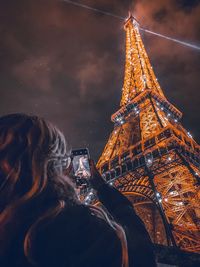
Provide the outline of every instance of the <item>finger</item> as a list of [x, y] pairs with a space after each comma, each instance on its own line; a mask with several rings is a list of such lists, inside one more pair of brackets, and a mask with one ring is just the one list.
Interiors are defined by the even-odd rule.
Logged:
[[64, 173], [67, 175], [71, 173], [73, 169], [73, 166], [72, 161], [69, 166], [69, 167], [64, 170]]

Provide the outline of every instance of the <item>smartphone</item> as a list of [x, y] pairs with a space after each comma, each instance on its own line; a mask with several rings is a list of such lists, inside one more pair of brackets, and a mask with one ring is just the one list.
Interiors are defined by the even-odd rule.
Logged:
[[72, 150], [72, 160], [73, 170], [75, 177], [82, 179], [88, 179], [91, 177], [91, 173], [89, 163], [89, 150], [86, 148], [82, 148], [84, 149], [80, 149]]

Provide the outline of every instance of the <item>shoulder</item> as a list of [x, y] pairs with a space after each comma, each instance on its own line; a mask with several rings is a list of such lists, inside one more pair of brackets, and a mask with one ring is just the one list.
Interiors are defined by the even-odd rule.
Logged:
[[[93, 261], [101, 257], [104, 252], [104, 248], [110, 244], [108, 251], [112, 250], [120, 254], [120, 242], [117, 237], [114, 230], [110, 226], [109, 224], [102, 219], [98, 217], [87, 207], [83, 205], [77, 205], [72, 207], [71, 207], [64, 210], [55, 218], [48, 221], [40, 225], [36, 231], [34, 243], [34, 254], [36, 259], [46, 264], [49, 262], [54, 266], [52, 263], [55, 262], [55, 266], [59, 266], [59, 261], [63, 262], [64, 260], [70, 267], [70, 262], [75, 261], [81, 262], [85, 258], [89, 259]], [[93, 260], [91, 255], [96, 256]]]

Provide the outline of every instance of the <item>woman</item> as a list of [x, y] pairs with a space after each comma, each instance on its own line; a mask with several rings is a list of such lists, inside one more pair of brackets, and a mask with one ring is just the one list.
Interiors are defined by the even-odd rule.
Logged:
[[0, 118], [0, 249], [0, 267], [27, 267], [32, 266], [51, 267], [101, 267], [156, 266], [152, 250], [152, 244], [143, 224], [134, 211], [130, 202], [119, 192], [105, 183], [92, 162], [91, 169], [92, 173], [91, 184], [96, 191], [99, 199], [116, 221], [110, 220], [103, 210], [90, 206], [86, 206], [80, 203], [77, 196], [72, 183], [68, 177], [63, 174], [63, 167], [67, 161], [69, 166], [69, 157], [66, 157], [67, 151], [64, 135], [55, 127], [41, 118], [20, 114], [12, 114]]

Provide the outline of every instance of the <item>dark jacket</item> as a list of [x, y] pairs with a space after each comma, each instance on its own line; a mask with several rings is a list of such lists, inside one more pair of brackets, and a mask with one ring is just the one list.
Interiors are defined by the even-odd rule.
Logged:
[[[67, 208], [54, 219], [47, 222], [38, 227], [33, 241], [34, 247], [33, 252], [33, 256], [38, 263], [36, 266], [43, 267], [121, 267], [121, 244], [114, 230], [102, 219], [93, 214], [87, 206], [83, 205], [75, 205]], [[114, 188], [104, 184], [99, 189], [97, 193], [100, 200], [116, 221], [122, 225], [126, 233], [128, 242], [129, 260], [129, 267], [151, 267], [156, 266], [152, 249], [152, 245], [150, 239], [142, 222], [135, 212], [129, 200]], [[5, 267], [28, 267], [33, 265], [28, 264], [19, 247], [19, 240], [16, 240], [16, 246], [12, 246], [12, 252], [6, 262]]]

